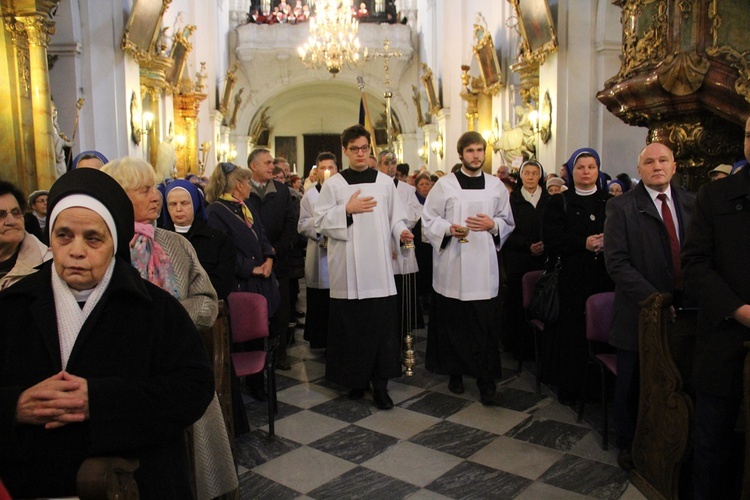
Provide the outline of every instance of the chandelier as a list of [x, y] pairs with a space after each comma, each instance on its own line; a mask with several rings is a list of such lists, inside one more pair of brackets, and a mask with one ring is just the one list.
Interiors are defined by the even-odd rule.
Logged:
[[339, 73], [344, 63], [348, 65], [357, 63], [360, 59], [360, 43], [358, 37], [358, 22], [354, 18], [349, 2], [333, 0], [316, 0], [315, 15], [310, 18], [309, 29], [310, 35], [308, 41], [298, 49], [301, 60], [305, 66], [317, 69], [325, 66], [334, 76]]

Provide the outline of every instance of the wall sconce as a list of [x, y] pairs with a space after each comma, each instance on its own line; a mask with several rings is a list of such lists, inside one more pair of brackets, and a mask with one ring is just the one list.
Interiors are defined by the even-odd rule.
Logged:
[[131, 96], [130, 111], [131, 139], [136, 146], [140, 145], [143, 136], [147, 136], [151, 132], [154, 120], [154, 115], [150, 112], [141, 113], [138, 98], [135, 91], [133, 91]]
[[175, 136], [173, 140], [175, 145], [175, 151], [179, 151], [184, 147], [186, 143], [186, 139], [185, 135], [181, 134], [179, 134]]
[[230, 146], [229, 152], [227, 153], [227, 157], [228, 161], [233, 162], [234, 162], [237, 156], [236, 146], [232, 143]]
[[421, 160], [426, 164], [428, 163], [429, 157], [428, 148], [422, 147], [421, 146], [418, 150], [418, 155]]
[[431, 149], [433, 153], [437, 155], [442, 159], [444, 151], [443, 150], [443, 138], [442, 133], [439, 133], [437, 137], [431, 144]]
[[501, 149], [500, 144], [501, 131], [499, 125], [497, 117], [495, 117], [494, 120], [493, 125], [491, 130], [485, 130], [482, 134], [487, 143], [492, 149], [494, 153], [498, 153]]
[[540, 135], [540, 138], [545, 145], [551, 137], [551, 125], [552, 115], [551, 100], [549, 96], [549, 92], [545, 92], [544, 98], [542, 102], [541, 113], [536, 110], [532, 110], [529, 114], [529, 120], [533, 132]]
[[212, 143], [209, 141], [201, 144], [199, 149], [200, 153], [199, 162], [199, 175], [203, 176], [205, 169], [206, 164], [211, 147]]
[[228, 143], [221, 143], [217, 145], [217, 161], [221, 163], [227, 161], [227, 157], [229, 153], [230, 148]]

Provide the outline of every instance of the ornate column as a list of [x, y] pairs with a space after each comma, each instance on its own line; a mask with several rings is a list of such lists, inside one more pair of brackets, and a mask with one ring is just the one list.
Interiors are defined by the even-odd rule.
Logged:
[[174, 95], [175, 123], [175, 132], [185, 137], [185, 145], [177, 149], [177, 163], [178, 177], [184, 178], [189, 173], [199, 174], [198, 157], [198, 133], [197, 129], [199, 108], [201, 103], [207, 98], [207, 94], [200, 92], [196, 90]]
[[15, 157], [6, 159], [17, 166], [15, 180], [21, 189], [28, 191], [39, 188], [49, 188], [56, 179], [54, 142], [47, 62], [47, 49], [50, 35], [54, 33], [54, 24], [49, 13], [57, 6], [57, 1], [19, 1], [2, 10], [13, 14], [4, 16], [3, 23], [11, 45], [4, 44], [4, 52], [13, 52], [6, 60], [16, 62], [8, 66], [8, 86], [3, 88], [4, 97], [8, 99], [2, 119], [3, 135], [3, 149], [11, 148], [15, 153], [5, 152], [2, 157], [10, 155]]
[[733, 0], [690, 2], [615, 0], [615, 4], [622, 8], [622, 63], [620, 71], [608, 81], [597, 97], [612, 113], [628, 124], [648, 127], [648, 141], [664, 142], [674, 150], [679, 172], [685, 186], [695, 190], [705, 179], [707, 171], [721, 163], [734, 163], [742, 157], [744, 123], [750, 113], [750, 43], [744, 30], [737, 27], [750, 25], [750, 12], [745, 1]]

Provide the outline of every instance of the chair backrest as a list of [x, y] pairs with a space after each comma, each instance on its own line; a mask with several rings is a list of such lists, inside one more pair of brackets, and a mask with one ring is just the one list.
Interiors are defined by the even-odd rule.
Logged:
[[260, 294], [248, 292], [233, 292], [228, 295], [227, 300], [229, 308], [232, 342], [235, 343], [244, 342], [256, 339], [265, 338], [269, 337], [269, 331], [268, 308], [266, 298]]
[[586, 338], [589, 340], [608, 344], [610, 331], [612, 323], [614, 296], [614, 292], [605, 292], [592, 295], [586, 300]]
[[535, 285], [544, 272], [541, 270], [536, 270], [525, 273], [522, 278], [522, 305], [524, 309], [528, 309], [530, 307]]

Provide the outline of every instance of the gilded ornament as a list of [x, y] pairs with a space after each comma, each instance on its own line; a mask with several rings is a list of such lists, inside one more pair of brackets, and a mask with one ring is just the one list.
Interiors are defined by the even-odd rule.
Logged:
[[723, 46], [721, 47], [711, 47], [706, 50], [707, 54], [713, 57], [722, 58], [732, 67], [738, 71], [739, 75], [735, 83], [735, 89], [738, 94], [743, 96], [750, 103], [750, 50], [739, 52], [731, 46]]
[[681, 52], [681, 53], [668, 55], [662, 64], [657, 67], [656, 72], [658, 76], [659, 82], [664, 89], [674, 95], [679, 96], [683, 96], [691, 94], [698, 90], [703, 84], [705, 76], [708, 71], [710, 64], [708, 60], [695, 52], [690, 53]]

